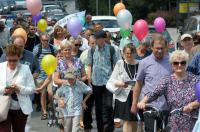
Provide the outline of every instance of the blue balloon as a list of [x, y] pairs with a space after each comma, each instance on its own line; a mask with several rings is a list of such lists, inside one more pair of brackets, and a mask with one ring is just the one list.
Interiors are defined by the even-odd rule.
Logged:
[[200, 82], [198, 82], [195, 87], [195, 94], [198, 101], [200, 102]]

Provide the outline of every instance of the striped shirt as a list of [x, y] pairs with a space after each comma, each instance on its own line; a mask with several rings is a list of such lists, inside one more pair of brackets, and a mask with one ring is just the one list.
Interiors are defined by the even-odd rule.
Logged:
[[[45, 55], [52, 54], [50, 47], [46, 48], [42, 48], [42, 51], [38, 58], [39, 64], [40, 62], [40, 67], [41, 67], [41, 63], [42, 59]], [[41, 80], [45, 80], [47, 77], [47, 75], [42, 68], [41, 68], [40, 73], [37, 79]], [[37, 57], [39, 52], [39, 48], [40, 44], [39, 44], [35, 46], [33, 50], [34, 57], [35, 55]], [[54, 49], [55, 52], [57, 50], [55, 49], [57, 48], [53, 47]], [[54, 45], [50, 45], [52, 46]]]

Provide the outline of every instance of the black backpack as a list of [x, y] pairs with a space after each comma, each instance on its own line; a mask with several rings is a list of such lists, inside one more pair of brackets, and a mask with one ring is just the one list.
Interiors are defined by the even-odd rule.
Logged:
[[[114, 62], [113, 57], [115, 53], [115, 50], [113, 46], [110, 46], [110, 54], [111, 58], [110, 56], [111, 61], [110, 59], [112, 68], [113, 71], [113, 60]], [[91, 64], [93, 67], [93, 57], [95, 49], [96, 48], [91, 48], [91, 52], [92, 60], [92, 64]]]
[[[39, 58], [42, 52], [42, 45], [40, 43], [38, 47], [38, 52], [36, 56], [38, 57], [36, 58]], [[53, 46], [51, 45], [49, 45], [50, 51], [51, 49], [51, 53], [54, 57], [55, 56], [55, 52]]]

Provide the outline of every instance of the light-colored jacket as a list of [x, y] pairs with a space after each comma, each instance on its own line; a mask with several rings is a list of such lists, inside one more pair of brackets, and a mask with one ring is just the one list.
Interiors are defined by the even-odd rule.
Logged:
[[[30, 70], [28, 66], [23, 64], [20, 64], [20, 68], [16, 79], [15, 84], [20, 88], [20, 92], [18, 93], [17, 94], [18, 99], [21, 109], [24, 114], [28, 115], [33, 111], [32, 104], [31, 100], [29, 95], [34, 93], [35, 87], [36, 89], [33, 77]], [[0, 63], [0, 71], [1, 69], [0, 78], [0, 95], [2, 95], [4, 94], [4, 90], [6, 86], [6, 74], [7, 62], [2, 62], [4, 63]]]
[[116, 82], [119, 81], [125, 82], [130, 81], [134, 81], [132, 80], [131, 80], [125, 69], [124, 65], [124, 61], [123, 60], [119, 60], [116, 64], [111, 76], [106, 85], [106, 87], [109, 89], [107, 90], [112, 89], [117, 89], [112, 91], [116, 91], [113, 93], [115, 96], [115, 98], [122, 102], [125, 102], [127, 99], [131, 89], [132, 89], [133, 85], [128, 85], [128, 87], [126, 88], [117, 88], [115, 85]]

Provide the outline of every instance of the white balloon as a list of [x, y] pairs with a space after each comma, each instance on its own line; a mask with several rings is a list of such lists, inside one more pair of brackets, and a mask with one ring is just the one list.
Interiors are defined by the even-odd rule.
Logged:
[[131, 28], [132, 23], [133, 19], [132, 18], [132, 14], [130, 13], [131, 12], [126, 9], [121, 9], [123, 10], [120, 10], [117, 16], [117, 21], [119, 25], [121, 28], [125, 28], [126, 29]]

